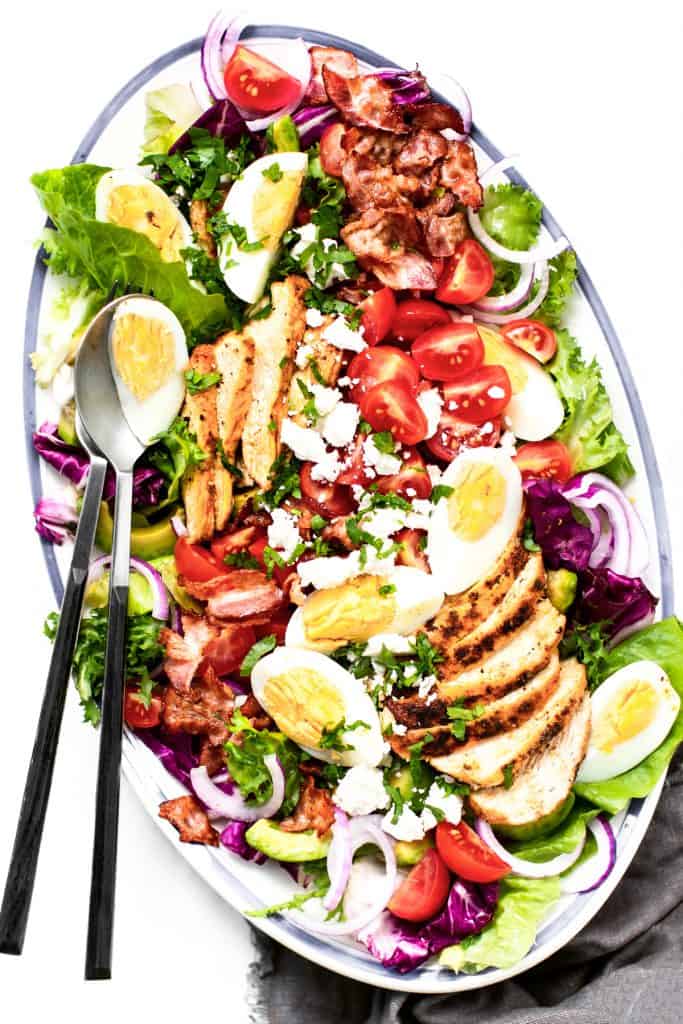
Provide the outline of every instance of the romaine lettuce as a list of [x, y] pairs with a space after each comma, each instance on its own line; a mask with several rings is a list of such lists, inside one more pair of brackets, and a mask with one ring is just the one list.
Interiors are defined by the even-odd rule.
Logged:
[[177, 83], [148, 92], [145, 97], [146, 120], [145, 118], [143, 153], [167, 153], [175, 141], [200, 117], [202, 110], [190, 85]]

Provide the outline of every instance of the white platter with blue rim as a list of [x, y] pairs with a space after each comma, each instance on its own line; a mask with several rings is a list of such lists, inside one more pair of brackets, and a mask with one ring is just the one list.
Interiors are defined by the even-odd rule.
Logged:
[[[540, 928], [534, 947], [518, 964], [505, 970], [491, 969], [476, 975], [457, 975], [432, 963], [402, 975], [386, 969], [350, 940], [328, 940], [308, 933], [284, 917], [258, 918], [253, 922], [268, 935], [311, 961], [350, 978], [376, 986], [416, 993], [449, 993], [488, 986], [527, 970], [559, 950], [591, 920], [618, 884], [641, 843], [656, 808], [663, 782], [645, 799], [632, 801], [617, 837], [617, 863], [604, 884], [591, 894], [564, 897]], [[606, 311], [579, 257], [579, 288], [567, 320], [587, 356], [596, 355], [602, 367], [618, 425], [630, 444], [636, 475], [628, 490], [642, 517], [650, 539], [651, 559], [645, 582], [660, 599], [658, 614], [663, 617], [673, 612], [673, 589], [668, 529], [661, 482], [652, 443], [632, 376]], [[225, 900], [239, 911], [255, 910], [288, 898], [294, 885], [285, 871], [273, 864], [258, 866], [244, 861], [227, 850], [181, 844], [172, 825], [158, 818], [159, 803], [184, 792], [142, 742], [128, 732], [124, 738], [123, 770], [153, 820], [198, 874]], [[158, 58], [118, 92], [84, 137], [73, 158], [74, 163], [89, 161], [115, 167], [136, 165], [144, 125], [144, 95], [149, 89], [196, 78], [201, 39], [195, 39]], [[40, 463], [30, 441], [36, 425], [55, 416], [54, 402], [46, 392], [36, 389], [28, 358], [49, 326], [51, 301], [57, 287], [46, 272], [39, 253], [32, 278], [26, 319], [24, 386], [26, 440], [33, 500], [60, 493], [62, 486], [55, 472]], [[293, 38], [301, 36], [309, 42], [352, 50], [366, 67], [390, 67], [393, 62], [352, 42], [312, 30], [285, 26], [247, 27], [243, 37]], [[61, 602], [62, 580], [71, 553], [42, 541], [45, 560], [57, 602]], [[476, 126], [471, 132], [481, 172], [502, 155]], [[423, 68], [435, 91], [448, 100], [448, 79]], [[548, 211], [543, 212], [545, 229], [555, 237], [562, 232]], [[507, 177], [526, 186], [527, 182], [512, 171]]]

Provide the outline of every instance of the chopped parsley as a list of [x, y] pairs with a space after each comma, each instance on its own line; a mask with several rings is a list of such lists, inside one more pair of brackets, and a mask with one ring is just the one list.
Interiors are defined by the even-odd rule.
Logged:
[[313, 393], [308, 387], [302, 378], [297, 377], [297, 384], [305, 400], [301, 410], [300, 410], [309, 423], [315, 425], [321, 417], [315, 403], [315, 397]]
[[560, 654], [563, 659], [574, 656], [585, 666], [589, 688], [593, 690], [600, 684], [605, 677], [608, 661], [608, 653], [607, 643], [609, 635], [605, 628], [607, 624], [603, 622], [585, 624], [573, 623], [571, 630], [566, 633], [560, 644]]
[[328, 521], [320, 515], [316, 513], [311, 518], [310, 524], [311, 530], [315, 533], [319, 533], [328, 525]]
[[288, 497], [301, 498], [300, 479], [301, 461], [283, 451], [276, 459], [271, 467], [270, 474], [270, 488], [264, 495], [260, 496], [263, 503], [272, 508], [279, 506], [284, 499]]
[[526, 550], [532, 552], [538, 552], [542, 550], [535, 539], [533, 524], [531, 518], [527, 518], [524, 524], [522, 540], [523, 545]]
[[224, 745], [230, 777], [234, 780], [246, 802], [251, 805], [262, 804], [272, 796], [272, 777], [264, 758], [270, 754], [276, 754], [285, 775], [285, 795], [282, 807], [282, 814], [289, 814], [295, 807], [299, 797], [300, 779], [299, 765], [301, 758], [300, 752], [294, 743], [279, 732], [265, 729], [255, 729], [244, 715], [236, 708], [229, 724], [232, 733], [231, 737]]
[[219, 371], [214, 371], [204, 374], [199, 373], [196, 369], [192, 369], [186, 370], [184, 374], [187, 390], [190, 395], [194, 395], [204, 391], [222, 382], [222, 375]]
[[284, 556], [268, 545], [265, 546], [263, 552], [263, 560], [266, 567], [268, 578], [271, 578], [275, 567], [283, 568], [296, 562], [306, 550], [305, 544], [301, 541], [294, 548], [289, 558], [285, 559]]
[[309, 308], [314, 308], [325, 314], [343, 316], [347, 321], [351, 329], [356, 330], [360, 324], [362, 313], [361, 309], [325, 291], [319, 287], [311, 285], [303, 296], [305, 305]]
[[464, 700], [460, 699], [447, 708], [447, 717], [451, 723], [450, 728], [451, 732], [455, 738], [461, 741], [466, 738], [466, 733], [467, 723], [479, 718], [485, 713], [485, 706], [479, 703], [470, 708], [464, 707]]
[[242, 477], [242, 473], [238, 466], [237, 466], [229, 460], [225, 452], [222, 440], [218, 437], [215, 442], [215, 451], [219, 456], [223, 467], [239, 482]]
[[240, 674], [247, 677], [251, 672], [258, 661], [264, 656], [274, 650], [277, 645], [277, 638], [273, 635], [267, 635], [258, 640], [250, 649], [244, 658], [240, 666]]
[[151, 166], [155, 172], [155, 182], [171, 196], [189, 204], [193, 200], [207, 200], [210, 207], [215, 208], [222, 203], [227, 185], [239, 177], [255, 156], [252, 146], [252, 138], [247, 134], [242, 135], [237, 144], [227, 149], [224, 137], [215, 136], [205, 128], [189, 128], [190, 145], [181, 152], [147, 155], [140, 164]]
[[226, 553], [224, 560], [225, 564], [232, 567], [242, 569], [260, 569], [260, 565], [256, 558], [248, 551], [243, 550]]
[[327, 386], [327, 382], [322, 374], [316, 361], [314, 358], [309, 358], [308, 365], [315, 380], [320, 386]]
[[383, 454], [395, 455], [396, 449], [396, 444], [391, 431], [388, 430], [372, 434], [372, 439], [377, 450]]
[[384, 584], [379, 587], [379, 592], [380, 596], [387, 596], [391, 594], [396, 592], [396, 585], [392, 584]]
[[512, 787], [514, 780], [513, 770], [512, 765], [506, 765], [503, 770], [503, 785], [505, 789], [509, 789]]
[[443, 498], [448, 498], [453, 492], [454, 488], [447, 485], [439, 484], [433, 487], [430, 497], [430, 501], [434, 504], [436, 504]]
[[276, 162], [271, 164], [262, 171], [262, 176], [275, 183], [279, 182], [284, 176], [279, 164]]
[[179, 499], [181, 483], [187, 473], [205, 461], [208, 456], [197, 442], [195, 435], [190, 432], [187, 421], [178, 416], [171, 424], [167, 431], [155, 437], [153, 447], [148, 450], [147, 460], [162, 473], [166, 479], [166, 499], [156, 507], [160, 508]]
[[353, 746], [344, 742], [344, 733], [361, 729], [368, 730], [369, 726], [366, 722], [359, 720], [349, 724], [346, 723], [345, 719], [341, 719], [335, 726], [324, 726], [319, 745], [320, 749], [327, 749], [339, 752], [344, 752], [353, 749]]

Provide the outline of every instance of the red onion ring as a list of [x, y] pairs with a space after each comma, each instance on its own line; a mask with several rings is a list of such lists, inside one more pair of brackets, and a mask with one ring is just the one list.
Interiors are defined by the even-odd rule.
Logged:
[[171, 525], [177, 537], [187, 536], [188, 532], [187, 528], [183, 520], [180, 516], [176, 515], [170, 518]]
[[561, 873], [571, 867], [579, 857], [585, 844], [585, 835], [573, 850], [568, 853], [559, 855], [549, 861], [541, 862], [528, 861], [517, 857], [507, 851], [497, 838], [488, 822], [479, 817], [474, 824], [480, 838], [504, 861], [510, 865], [514, 874], [530, 878], [541, 878], [553, 876]]
[[504, 325], [516, 319], [527, 317], [536, 311], [542, 303], [547, 294], [549, 286], [549, 270], [547, 262], [541, 261], [535, 265], [534, 280], [538, 280], [539, 286], [536, 295], [525, 305], [509, 313], [484, 312], [473, 306], [460, 306], [461, 312], [472, 313], [476, 320], [487, 324]]
[[576, 867], [572, 872], [561, 880], [561, 890], [563, 894], [589, 893], [602, 884], [611, 872], [616, 861], [616, 838], [611, 824], [605, 815], [601, 814], [588, 823], [588, 828], [595, 837], [597, 842], [597, 850], [595, 855]]
[[[151, 614], [156, 619], [164, 621], [169, 617], [169, 603], [167, 589], [159, 572], [147, 562], [132, 555], [130, 561], [130, 568], [141, 575], [149, 582], [152, 591], [153, 605]], [[103, 555], [93, 561], [89, 567], [88, 581], [92, 582], [100, 578], [111, 563], [111, 555]]]
[[600, 537], [596, 542], [588, 564], [592, 567], [607, 567], [620, 574], [634, 578], [640, 577], [647, 567], [649, 559], [647, 534], [635, 509], [623, 492], [607, 477], [595, 472], [587, 472], [573, 478], [564, 486], [563, 493], [566, 498], [588, 515], [592, 531], [595, 523], [590, 514], [600, 509], [606, 514], [608, 528], [604, 531], [602, 519]]
[[532, 289], [536, 267], [531, 264], [525, 264], [522, 268], [518, 282], [509, 292], [496, 296], [487, 296], [472, 304], [472, 308], [479, 311], [502, 313], [514, 309], [527, 299]]
[[332, 841], [327, 856], [327, 870], [330, 881], [330, 888], [323, 900], [323, 905], [326, 910], [331, 911], [335, 910], [342, 898], [349, 879], [354, 851], [352, 843], [348, 817], [344, 811], [335, 806], [335, 821], [332, 827]]
[[210, 95], [216, 100], [228, 98], [223, 79], [223, 71], [247, 22], [245, 15], [241, 12], [234, 16], [222, 11], [215, 15], [209, 25], [202, 45], [200, 58], [203, 77]]
[[203, 764], [190, 770], [190, 777], [192, 786], [198, 798], [213, 812], [222, 817], [248, 822], [271, 817], [280, 809], [285, 796], [285, 776], [276, 754], [269, 754], [264, 757], [264, 762], [271, 776], [273, 787], [272, 797], [266, 802], [257, 806], [248, 806], [236, 787], [232, 793], [228, 794], [221, 790], [209, 776], [206, 768]]

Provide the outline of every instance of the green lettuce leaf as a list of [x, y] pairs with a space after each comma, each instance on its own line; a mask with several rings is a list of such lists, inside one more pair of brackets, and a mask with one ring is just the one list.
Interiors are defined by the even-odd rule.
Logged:
[[[621, 810], [631, 798], [645, 797], [654, 787], [667, 768], [676, 748], [683, 740], [683, 711], [681, 709], [669, 734], [659, 747], [634, 768], [610, 780], [588, 783], [576, 783], [574, 788], [577, 794], [613, 815]], [[627, 638], [608, 653], [603, 674], [603, 680], [624, 666], [643, 659], [655, 661], [666, 671], [675, 690], [683, 697], [683, 626], [678, 619], [672, 617], [647, 627]]]
[[194, 340], [217, 330], [226, 322], [227, 310], [224, 296], [217, 294], [207, 295], [193, 286], [182, 261], [171, 263], [162, 261], [159, 252], [145, 236], [125, 228], [95, 220], [95, 187], [106, 168], [84, 164], [35, 174], [31, 179], [43, 206], [57, 229], [46, 233], [44, 243], [52, 270], [85, 281], [93, 290], [107, 294], [116, 286], [120, 290], [132, 289], [155, 296], [177, 315], [188, 335]]
[[534, 319], [540, 320], [549, 326], [555, 328], [560, 326], [569, 299], [573, 291], [577, 273], [576, 255], [572, 250], [567, 249], [549, 261], [549, 271], [550, 275], [548, 293], [538, 309], [533, 315]]
[[484, 203], [479, 213], [481, 221], [487, 232], [500, 243], [510, 249], [521, 250], [529, 249], [537, 239], [541, 225], [542, 203], [533, 193], [516, 184], [507, 183], [496, 186], [490, 186], [486, 189]]
[[439, 958], [439, 963], [458, 972], [475, 973], [488, 967], [508, 968], [519, 962], [533, 945], [539, 924], [549, 909], [560, 898], [560, 880], [558, 876], [539, 880], [511, 877], [503, 879], [500, 884], [500, 899], [492, 920], [489, 925], [476, 935], [466, 938], [460, 944], [445, 948]]
[[634, 474], [634, 468], [628, 455], [628, 446], [613, 421], [611, 404], [602, 380], [600, 369], [595, 358], [588, 364], [584, 361], [578, 343], [566, 330], [557, 330], [558, 351], [547, 367], [554, 380], [566, 410], [565, 420], [554, 436], [566, 445], [570, 454], [573, 473], [599, 469], [621, 485]]
[[174, 84], [148, 92], [145, 97], [146, 120], [145, 118], [143, 153], [167, 153], [174, 142], [198, 119], [202, 112], [191, 87], [185, 84]]

